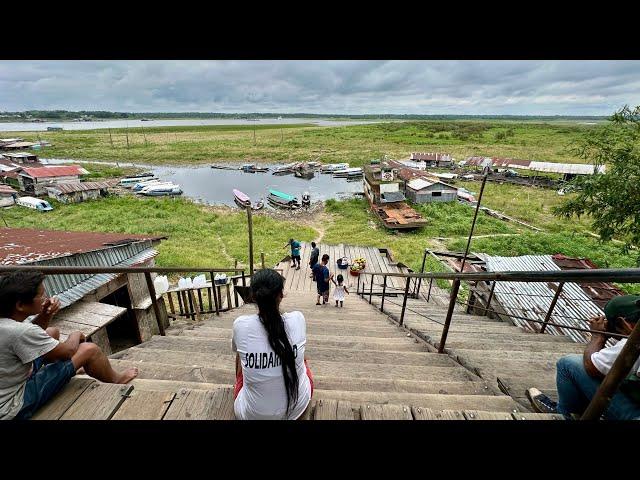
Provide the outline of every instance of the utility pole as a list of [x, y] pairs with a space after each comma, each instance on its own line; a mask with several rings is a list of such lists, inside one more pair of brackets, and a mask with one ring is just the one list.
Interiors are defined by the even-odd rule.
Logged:
[[254, 146], [256, 146], [256, 129], [255, 120], [253, 120], [254, 124], [253, 133]]
[[488, 175], [488, 169], [484, 174], [479, 195], [477, 202], [472, 224], [467, 243], [463, 259], [461, 265], [460, 273], [464, 273], [464, 268], [468, 254], [473, 233], [475, 227], [476, 221], [482, 198], [483, 193], [487, 179]]
[[252, 221], [252, 208], [250, 204], [247, 208], [248, 225], [249, 243], [249, 275], [253, 275], [254, 264], [253, 261], [253, 244]]
[[114, 148], [112, 137], [112, 135], [110, 127], [107, 129], [109, 130], [110, 142], [112, 148]]

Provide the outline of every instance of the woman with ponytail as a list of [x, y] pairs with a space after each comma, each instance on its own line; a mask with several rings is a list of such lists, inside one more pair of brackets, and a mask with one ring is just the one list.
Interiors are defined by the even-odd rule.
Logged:
[[239, 316], [233, 323], [232, 349], [236, 354], [236, 382], [234, 390], [234, 409], [236, 418], [249, 420], [268, 419], [299, 419], [309, 405], [313, 391], [313, 378], [304, 356], [306, 340], [306, 326], [304, 316], [298, 311], [281, 314], [279, 308], [283, 296], [284, 278], [273, 269], [263, 269], [254, 273], [251, 279], [251, 298], [258, 308], [257, 314]]

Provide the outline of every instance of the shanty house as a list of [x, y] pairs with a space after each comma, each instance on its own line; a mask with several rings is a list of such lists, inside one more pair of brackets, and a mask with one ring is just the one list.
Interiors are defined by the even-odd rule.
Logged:
[[38, 159], [37, 155], [27, 152], [4, 152], [0, 157], [1, 159], [6, 160], [14, 164], [25, 166], [42, 166]]
[[47, 187], [60, 183], [80, 183], [80, 176], [89, 172], [80, 167], [71, 165], [72, 166], [50, 166], [35, 168], [24, 167], [18, 176], [21, 191], [36, 195], [47, 195]]
[[0, 207], [4, 207], [11, 206], [15, 204], [15, 199], [18, 193], [13, 188], [8, 185], [0, 184]]
[[410, 160], [418, 162], [424, 162], [426, 166], [435, 167], [448, 167], [453, 164], [453, 160], [450, 154], [446, 153], [411, 153]]
[[[144, 274], [58, 274], [46, 276], [44, 284], [47, 295], [59, 297], [61, 309], [51, 325], [60, 328], [63, 339], [73, 331], [81, 331], [108, 354], [148, 340], [159, 331], [145, 279]], [[0, 228], [0, 265], [83, 266], [122, 266], [153, 266], [158, 253], [154, 247], [165, 237], [125, 234], [39, 230], [33, 229]], [[158, 297], [162, 324], [168, 325], [166, 307], [162, 298]]]
[[113, 184], [103, 181], [101, 182], [85, 182], [63, 183], [57, 183], [52, 186], [46, 187], [48, 196], [62, 203], [77, 203], [88, 200], [94, 200], [108, 195], [108, 189]]
[[16, 150], [27, 149], [32, 147], [36, 144], [32, 142], [19, 141], [17, 142], [12, 143], [8, 143], [1, 145], [0, 144], [0, 149], [7, 150]]
[[414, 178], [406, 183], [405, 194], [408, 199], [415, 203], [447, 202], [456, 200], [457, 190], [458, 189], [438, 180], [429, 180], [425, 178]]

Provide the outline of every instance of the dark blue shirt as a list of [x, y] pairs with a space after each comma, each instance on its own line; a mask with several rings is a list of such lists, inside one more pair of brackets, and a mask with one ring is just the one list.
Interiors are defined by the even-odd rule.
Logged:
[[319, 263], [314, 266], [312, 271], [317, 282], [319, 286], [328, 287], [323, 289], [323, 291], [329, 288], [329, 277], [330, 273], [328, 267]]

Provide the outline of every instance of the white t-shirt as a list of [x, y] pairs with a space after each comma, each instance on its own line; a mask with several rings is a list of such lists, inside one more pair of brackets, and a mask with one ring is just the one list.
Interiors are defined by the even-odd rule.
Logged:
[[283, 374], [282, 363], [269, 344], [267, 333], [257, 314], [239, 316], [233, 323], [232, 349], [240, 355], [243, 377], [243, 386], [234, 403], [234, 410], [237, 419], [247, 420], [274, 419], [297, 419], [304, 412], [311, 398], [311, 388], [304, 361], [306, 338], [306, 326], [304, 317], [300, 311], [294, 311], [282, 315], [288, 337], [294, 352], [299, 385], [297, 402], [286, 416], [287, 398]]
[[[613, 347], [604, 348], [598, 352], [594, 352], [591, 356], [591, 360], [595, 367], [604, 375], [608, 374], [616, 359], [622, 350], [627, 340], [625, 339], [620, 339]], [[640, 376], [640, 357], [635, 363], [632, 369], [629, 373], [633, 372]]]

